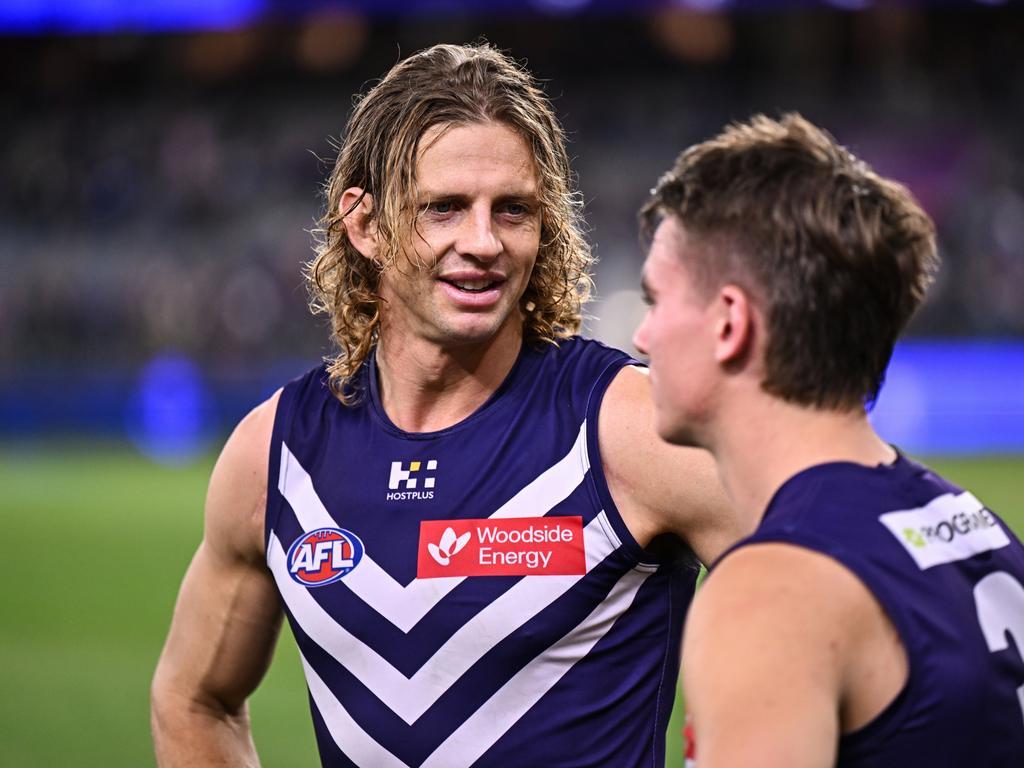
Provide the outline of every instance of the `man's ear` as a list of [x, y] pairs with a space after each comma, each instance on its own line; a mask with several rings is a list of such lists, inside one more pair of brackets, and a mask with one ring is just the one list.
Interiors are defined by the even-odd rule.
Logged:
[[727, 284], [720, 288], [716, 298], [715, 321], [715, 357], [718, 362], [725, 365], [740, 364], [753, 350], [756, 320], [753, 306], [748, 293], [735, 284]]
[[376, 261], [378, 252], [378, 240], [376, 222], [370, 217], [373, 210], [373, 199], [371, 195], [358, 187], [350, 187], [343, 191], [339, 205], [339, 211], [343, 217], [347, 236], [353, 247], [365, 257]]

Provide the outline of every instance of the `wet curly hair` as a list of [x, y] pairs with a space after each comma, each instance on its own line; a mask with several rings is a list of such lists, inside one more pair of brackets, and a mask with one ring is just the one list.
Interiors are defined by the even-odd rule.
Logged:
[[[556, 342], [579, 331], [582, 306], [590, 295], [592, 254], [583, 233], [582, 202], [574, 182], [563, 130], [550, 103], [531, 74], [506, 55], [487, 44], [465, 45], [441, 44], [399, 61], [371, 90], [358, 97], [324, 193], [324, 211], [315, 228], [315, 256], [305, 267], [311, 311], [329, 316], [336, 353], [326, 359], [331, 389], [344, 404], [354, 404], [360, 393], [353, 380], [377, 341], [383, 303], [379, 293], [380, 274], [405, 253], [403, 247], [414, 233], [417, 214], [415, 167], [420, 140], [429, 129], [497, 121], [519, 133], [531, 148], [540, 181], [541, 240], [536, 263], [519, 306], [524, 318], [524, 337], [527, 343]], [[362, 198], [344, 211], [339, 207], [345, 189], [359, 187], [374, 200], [370, 214], [382, 247], [372, 261], [357, 251], [347, 237], [345, 220]]]

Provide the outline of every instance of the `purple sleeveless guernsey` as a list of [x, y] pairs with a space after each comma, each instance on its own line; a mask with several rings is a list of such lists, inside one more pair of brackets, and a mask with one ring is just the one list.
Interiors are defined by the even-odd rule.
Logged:
[[1005, 524], [976, 498], [901, 454], [893, 465], [870, 467], [849, 463], [830, 463], [809, 468], [787, 481], [774, 496], [756, 533], [732, 549], [760, 542], [789, 542], [830, 556], [854, 573], [876, 597], [897, 629], [909, 658], [909, 677], [905, 688], [873, 722], [839, 740], [838, 768], [1023, 768], [1024, 756], [1024, 546]]
[[501, 387], [474, 414], [452, 427], [433, 433], [406, 433], [391, 423], [381, 406], [372, 354], [361, 375], [362, 398], [355, 407], [342, 406], [329, 392], [322, 367], [287, 385], [282, 393], [273, 430], [266, 521], [267, 557], [302, 657], [320, 754], [324, 766], [461, 768], [470, 766], [631, 768], [663, 765], [665, 732], [675, 692], [682, 621], [696, 581], [696, 564], [664, 560], [640, 548], [623, 524], [610, 497], [598, 455], [597, 416], [606, 386], [631, 358], [596, 342], [575, 338], [537, 349], [525, 348]]

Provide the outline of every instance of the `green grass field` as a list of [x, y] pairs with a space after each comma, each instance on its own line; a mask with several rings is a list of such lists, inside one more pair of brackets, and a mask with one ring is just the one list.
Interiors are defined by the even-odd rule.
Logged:
[[[153, 765], [148, 726], [148, 686], [169, 622], [178, 583], [200, 538], [202, 503], [212, 458], [181, 468], [158, 467], [120, 447], [35, 447], [0, 445], [0, 514], [7, 546], [0, 563], [3, 586], [0, 635], [0, 767], [29, 768], [45, 766], [132, 767]], [[284, 632], [272, 671], [251, 702], [255, 736], [264, 766], [290, 768], [318, 765], [301, 673], [290, 632]], [[1024, 471], [1024, 458], [933, 461], [934, 468], [971, 489], [1018, 531], [1024, 531], [1024, 503], [1019, 492]], [[678, 723], [669, 730], [669, 767], [682, 765]]]

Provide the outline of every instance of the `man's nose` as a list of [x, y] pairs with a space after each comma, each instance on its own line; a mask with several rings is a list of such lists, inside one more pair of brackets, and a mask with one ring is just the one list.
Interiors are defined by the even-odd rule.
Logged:
[[503, 245], [495, 230], [491, 210], [472, 210], [471, 215], [466, 218], [459, 234], [459, 241], [456, 245], [456, 249], [460, 254], [470, 256], [480, 260], [487, 261], [495, 259], [503, 251]]
[[633, 345], [642, 355], [649, 356], [647, 345], [646, 330], [648, 313], [645, 313], [644, 317], [639, 326], [635, 329], [632, 340]]

